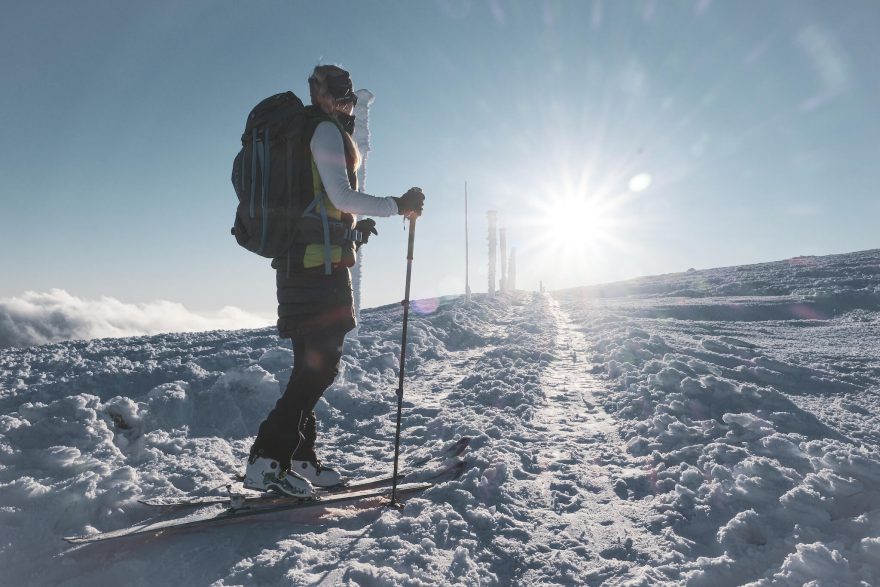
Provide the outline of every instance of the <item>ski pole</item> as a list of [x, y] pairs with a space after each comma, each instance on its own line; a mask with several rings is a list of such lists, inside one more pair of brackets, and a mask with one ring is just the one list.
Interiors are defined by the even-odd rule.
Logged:
[[409, 218], [409, 227], [405, 297], [402, 303], [404, 310], [399, 375], [399, 383], [397, 391], [398, 395], [393, 478], [391, 501], [389, 505], [393, 507], [401, 507], [396, 498], [398, 475], [399, 448], [400, 442], [402, 407], [405, 370], [406, 348], [410, 295], [410, 288], [413, 256], [416, 215]]

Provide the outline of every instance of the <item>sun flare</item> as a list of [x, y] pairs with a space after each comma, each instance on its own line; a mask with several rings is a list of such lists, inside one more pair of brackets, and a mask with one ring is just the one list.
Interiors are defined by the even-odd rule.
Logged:
[[608, 241], [614, 220], [608, 216], [607, 210], [586, 199], [572, 196], [564, 196], [556, 199], [539, 219], [542, 230], [546, 231], [545, 238], [556, 247], [566, 249], [572, 252], [584, 252], [599, 241]]
[[562, 266], [569, 269], [583, 266], [600, 258], [606, 258], [623, 247], [627, 221], [620, 207], [625, 197], [609, 197], [604, 195], [584, 193], [576, 190], [547, 190], [541, 199], [541, 204], [530, 220], [532, 227], [533, 246], [541, 249]]
[[516, 213], [510, 214], [514, 206], [499, 204], [502, 226], [512, 229], [522, 275], [528, 275], [554, 287], [588, 284], [597, 280], [633, 272], [644, 256], [642, 232], [657, 208], [653, 170], [637, 153], [617, 157], [615, 151], [593, 143], [562, 128], [550, 134], [545, 142], [549, 148], [530, 165], [510, 172], [517, 181], [499, 181], [497, 192], [517, 195]]

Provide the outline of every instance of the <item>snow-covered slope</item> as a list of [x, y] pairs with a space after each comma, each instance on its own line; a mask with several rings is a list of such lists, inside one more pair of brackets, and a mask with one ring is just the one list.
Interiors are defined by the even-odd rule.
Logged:
[[[239, 584], [349, 585], [709, 584], [860, 585], [880, 582], [880, 250], [669, 275], [545, 295], [520, 292], [465, 304], [459, 298], [417, 305], [425, 312], [411, 321], [403, 442], [404, 457], [429, 452], [460, 436], [472, 436], [468, 470], [460, 477], [409, 499], [404, 510], [343, 508], [320, 519], [301, 514], [271, 516], [210, 528], [73, 548], [59, 539], [64, 535], [119, 528], [158, 515], [136, 501], [138, 497], [212, 492], [240, 467], [259, 422], [273, 404], [290, 373], [292, 353], [271, 329], [98, 340], [3, 350], [0, 357], [0, 559], [5, 583], [78, 585]], [[364, 311], [361, 336], [348, 344], [341, 375], [319, 406], [321, 456], [353, 476], [390, 470], [401, 310], [392, 306]]]
[[654, 513], [649, 524], [675, 548], [675, 570], [668, 569], [669, 576], [696, 585], [735, 585], [753, 581], [801, 586], [814, 579], [821, 585], [878, 584], [880, 576], [880, 338], [880, 251], [874, 251], [646, 278], [623, 284], [570, 291], [561, 296], [564, 310], [575, 316], [590, 339], [591, 360], [606, 385], [597, 396], [622, 433], [629, 455], [640, 458], [642, 469], [619, 484], [621, 495], [633, 500], [647, 495]]

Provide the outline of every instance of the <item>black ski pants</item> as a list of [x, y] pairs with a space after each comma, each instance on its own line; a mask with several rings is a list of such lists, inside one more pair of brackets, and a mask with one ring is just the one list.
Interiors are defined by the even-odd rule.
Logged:
[[251, 456], [259, 455], [277, 460], [284, 468], [293, 456], [298, 460], [315, 460], [314, 448], [317, 426], [313, 411], [324, 392], [333, 382], [338, 373], [346, 333], [337, 331], [330, 333], [316, 333], [292, 339], [294, 354], [293, 371], [284, 393], [259, 428], [258, 434], [251, 451]]

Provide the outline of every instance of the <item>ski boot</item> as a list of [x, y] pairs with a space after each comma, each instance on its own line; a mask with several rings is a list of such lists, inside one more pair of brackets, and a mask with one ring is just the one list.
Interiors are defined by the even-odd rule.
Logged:
[[289, 496], [302, 499], [308, 499], [313, 497], [315, 493], [313, 485], [306, 479], [298, 475], [282, 469], [278, 461], [258, 455], [254, 455], [249, 458], [243, 484], [245, 488], [260, 491], [274, 491]]
[[308, 482], [315, 487], [324, 488], [338, 486], [343, 484], [343, 479], [340, 473], [333, 469], [323, 466], [320, 460], [316, 458], [312, 459], [298, 460], [295, 458], [291, 460], [291, 471]]
[[291, 458], [290, 470], [307, 480], [315, 487], [324, 488], [338, 486], [344, 484], [343, 478], [336, 470], [322, 465], [315, 452], [315, 446], [317, 435], [317, 421], [313, 411], [304, 420], [300, 429], [300, 442]]

